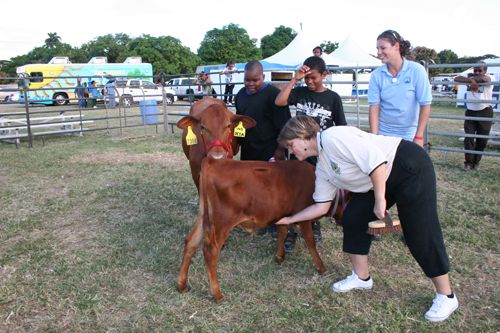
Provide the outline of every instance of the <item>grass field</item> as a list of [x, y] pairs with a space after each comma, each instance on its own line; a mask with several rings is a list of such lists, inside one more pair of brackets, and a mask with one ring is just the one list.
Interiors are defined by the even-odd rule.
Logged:
[[0, 143], [0, 332], [498, 332], [500, 328], [500, 313], [498, 220], [500, 216], [500, 158], [484, 157], [480, 171], [467, 173], [461, 170], [463, 156], [459, 154], [431, 153], [437, 171], [439, 213], [452, 266], [451, 279], [462, 306], [447, 322], [434, 324], [426, 322], [422, 316], [433, 300], [434, 290], [397, 236], [387, 236], [372, 246], [371, 263], [374, 287], [372, 291], [337, 294], [330, 291], [331, 283], [350, 274], [350, 265], [341, 250], [342, 230], [328, 221], [322, 221], [323, 239], [318, 248], [328, 271], [324, 276], [317, 275], [303, 240], [299, 238], [295, 249], [280, 267], [274, 263], [275, 244], [268, 235], [251, 236], [239, 230], [233, 230], [220, 258], [219, 277], [226, 300], [217, 305], [210, 298], [206, 273], [201, 252], [196, 255], [190, 270], [189, 293], [179, 295], [175, 285], [185, 237], [193, 223], [197, 208], [197, 196], [180, 144], [180, 133], [151, 135], [140, 128], [127, 132], [128, 137], [109, 136], [101, 132], [91, 132], [82, 137], [52, 137], [42, 147], [38, 141], [33, 150]]

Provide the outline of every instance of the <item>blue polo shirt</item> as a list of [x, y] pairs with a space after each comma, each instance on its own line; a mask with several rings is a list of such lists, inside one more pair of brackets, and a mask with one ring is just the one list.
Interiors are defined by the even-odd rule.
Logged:
[[403, 66], [397, 77], [393, 78], [389, 72], [386, 64], [382, 65], [372, 72], [370, 79], [368, 93], [368, 101], [369, 105], [380, 105], [379, 128], [378, 134], [401, 137], [412, 142], [416, 132], [421, 105], [430, 105], [432, 100], [431, 86], [426, 72], [423, 66], [415, 62], [403, 59]]

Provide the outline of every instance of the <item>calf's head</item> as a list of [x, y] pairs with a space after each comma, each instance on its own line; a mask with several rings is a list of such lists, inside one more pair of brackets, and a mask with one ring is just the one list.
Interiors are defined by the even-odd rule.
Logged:
[[[247, 129], [255, 126], [256, 122], [250, 117], [240, 115], [236, 115], [229, 111], [226, 106], [219, 103], [212, 103], [207, 106], [201, 112], [194, 112], [190, 115], [182, 118], [177, 122], [177, 127], [187, 131], [183, 138], [183, 144], [192, 145], [201, 145], [204, 152], [204, 156], [208, 156], [217, 159], [233, 157], [233, 147], [235, 140], [234, 135], [234, 131], [237, 126], [241, 126]], [[190, 135], [194, 135], [196, 139], [189, 140]], [[189, 142], [186, 143], [186, 136]]]

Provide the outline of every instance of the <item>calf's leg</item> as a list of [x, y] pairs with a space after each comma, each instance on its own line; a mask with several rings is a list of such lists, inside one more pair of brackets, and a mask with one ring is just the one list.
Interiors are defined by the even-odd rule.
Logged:
[[203, 219], [200, 213], [197, 217], [195, 224], [185, 239], [185, 244], [184, 248], [183, 257], [178, 278], [177, 285], [179, 292], [187, 292], [188, 288], [186, 287], [189, 267], [191, 263], [192, 258], [196, 252], [203, 238]]
[[299, 223], [303, 237], [305, 241], [311, 255], [313, 259], [314, 264], [317, 270], [320, 274], [326, 273], [326, 269], [317, 251], [314, 240], [312, 228], [312, 223], [313, 222], [309, 221]]
[[284, 244], [287, 234], [287, 230], [288, 226], [286, 225], [276, 225], [278, 234], [277, 245], [277, 253], [275, 259], [278, 264], [284, 263], [283, 262], [285, 258], [285, 251]]
[[205, 262], [206, 267], [207, 271], [210, 289], [212, 295], [217, 303], [223, 301], [224, 297], [220, 289], [220, 286], [217, 275], [217, 268], [221, 249], [225, 241], [230, 230], [225, 231], [217, 230], [217, 232], [212, 229], [208, 233], [205, 240], [203, 249]]

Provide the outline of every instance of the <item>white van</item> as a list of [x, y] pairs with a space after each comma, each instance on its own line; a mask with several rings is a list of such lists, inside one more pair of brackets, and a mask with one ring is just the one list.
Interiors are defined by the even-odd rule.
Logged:
[[[139, 102], [145, 100], [155, 100], [158, 102], [163, 102], [163, 94], [162, 89], [150, 81], [137, 79], [129, 79], [125, 80], [116, 80], [115, 83], [116, 90], [120, 103], [124, 106], [130, 106], [134, 104], [134, 102]], [[173, 104], [177, 99], [175, 91], [165, 87], [167, 105]]]
[[195, 98], [201, 98], [203, 93], [201, 86], [197, 84], [197, 79], [192, 77], [187, 77], [185, 78], [176, 78], [169, 80], [166, 84], [166, 86], [174, 90], [179, 100], [186, 98], [190, 101], [194, 101]]

